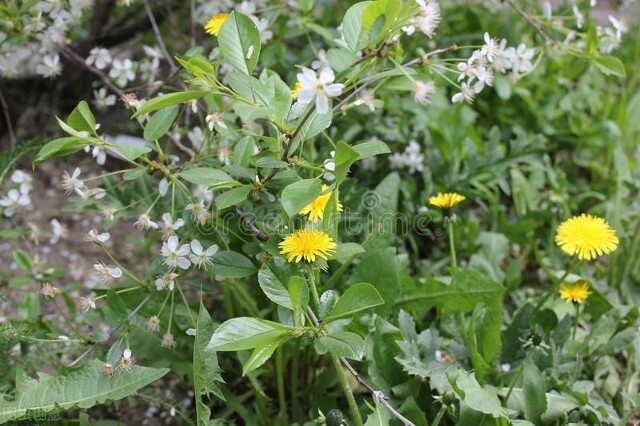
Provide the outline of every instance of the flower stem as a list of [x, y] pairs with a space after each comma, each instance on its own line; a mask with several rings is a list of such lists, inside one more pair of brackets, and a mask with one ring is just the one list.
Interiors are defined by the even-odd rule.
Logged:
[[[455, 246], [455, 239], [453, 225], [453, 221], [449, 217], [448, 222], [448, 227], [449, 239], [451, 258], [451, 265], [452, 269], [457, 268], [457, 262]], [[458, 312], [457, 316], [461, 331], [462, 339], [464, 344], [467, 345], [468, 337], [467, 339], [466, 321], [463, 312]], [[452, 284], [454, 280], [454, 275], [452, 273]]]
[[280, 346], [276, 351], [276, 361], [277, 383], [278, 398], [279, 402], [279, 407], [280, 421], [284, 424], [288, 424], [287, 417], [287, 410], [285, 393], [284, 382], [284, 367], [283, 350]]
[[543, 297], [538, 303], [535, 308], [532, 316], [539, 311], [542, 306], [549, 298], [553, 293], [557, 291], [559, 287], [564, 281], [575, 269], [579, 263], [579, 259], [576, 257], [571, 265], [559, 279], [555, 281], [552, 287], [547, 291]]
[[575, 318], [572, 335], [572, 340], [575, 340], [576, 338], [576, 334], [578, 325], [579, 317], [580, 304], [574, 302], [575, 308]]
[[345, 372], [341, 364], [339, 359], [336, 355], [332, 355], [331, 359], [337, 373], [340, 384], [345, 394], [354, 422], [355, 426], [363, 426], [363, 421], [356, 402], [352, 391], [349, 386]]
[[62, 317], [67, 325], [75, 335], [76, 337], [84, 342], [86, 341], [73, 325], [64, 313], [59, 305], [55, 299], [56, 298], [52, 298], [51, 300], [59, 313]]
[[510, 397], [517, 382], [520, 378], [523, 373], [524, 367], [524, 361], [523, 361], [519, 368], [510, 385], [507, 393], [504, 400], [504, 405], [506, 405]]

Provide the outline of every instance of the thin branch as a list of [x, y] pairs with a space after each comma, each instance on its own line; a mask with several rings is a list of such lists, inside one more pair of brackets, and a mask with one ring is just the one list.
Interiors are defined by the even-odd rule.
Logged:
[[535, 29], [548, 43], [558, 47], [558, 42], [553, 39], [548, 35], [544, 31], [540, 25], [518, 6], [511, 0], [504, 0], [508, 4], [519, 14], [531, 25], [532, 25]]
[[92, 73], [101, 79], [104, 84], [108, 88], [117, 95], [120, 99], [124, 99], [125, 92], [116, 86], [103, 72], [92, 66], [87, 64], [82, 57], [81, 57], [74, 51], [68, 46], [64, 46], [59, 51], [68, 59], [78, 65], [82, 68]]
[[250, 232], [257, 237], [260, 241], [264, 242], [268, 240], [268, 236], [260, 231], [251, 221], [249, 217], [237, 207], [233, 210], [239, 218], [242, 223], [247, 229]]
[[[139, 311], [147, 302], [150, 298], [154, 292], [150, 292], [137, 306], [128, 316], [127, 319], [129, 322]], [[93, 343], [90, 347], [77, 358], [66, 366], [71, 367], [77, 364], [88, 355], [90, 354], [97, 345], [97, 343]], [[109, 336], [123, 326], [120, 324], [108, 331]]]
[[10, 115], [9, 109], [1, 90], [0, 91], [0, 103], [2, 106], [9, 133], [12, 148], [15, 147], [17, 143], [17, 140], [13, 128]]
[[167, 61], [171, 66], [172, 69], [176, 68], [175, 62], [174, 62], [167, 49], [161, 34], [158, 27], [156, 20], [147, 0], [143, 1], [145, 8], [146, 12], [150, 21], [157, 41]]
[[[405, 417], [392, 407], [388, 401], [390, 399], [381, 391], [376, 390], [371, 386], [361, 377], [348, 360], [343, 357], [338, 357], [343, 366], [353, 375], [357, 382], [371, 394], [375, 403], [379, 403], [386, 407], [392, 415], [402, 422], [404, 426], [415, 426], [415, 424]], [[312, 321], [312, 322], [315, 327], [319, 327], [319, 322], [313, 311], [310, 307], [307, 307], [307, 312]], [[325, 330], [320, 330], [320, 333], [323, 337], [327, 334]]]

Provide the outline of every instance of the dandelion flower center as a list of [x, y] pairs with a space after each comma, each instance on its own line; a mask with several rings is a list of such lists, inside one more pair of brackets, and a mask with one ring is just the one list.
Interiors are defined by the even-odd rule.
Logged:
[[322, 231], [313, 229], [306, 229], [304, 230], [298, 230], [284, 239], [279, 245], [281, 250], [279, 254], [284, 254], [289, 262], [299, 262], [303, 260], [307, 262], [315, 262], [317, 257], [327, 260], [328, 256], [330, 256], [336, 248], [337, 245], [329, 235]]
[[205, 25], [204, 28], [206, 33], [211, 35], [218, 36], [221, 28], [224, 23], [230, 14], [227, 13], [219, 13], [211, 18]]
[[453, 207], [466, 199], [463, 195], [456, 193], [438, 193], [437, 196], [433, 196], [429, 198], [429, 203], [434, 206], [439, 207], [443, 209], [449, 209]]
[[589, 289], [589, 284], [585, 281], [581, 281], [574, 283], [566, 283], [559, 289], [560, 297], [568, 302], [581, 303], [592, 293]]
[[604, 219], [583, 213], [582, 215], [573, 217], [565, 221], [558, 227], [555, 241], [566, 254], [573, 255], [577, 254], [580, 260], [592, 260], [604, 254], [608, 254], [616, 250], [619, 241], [614, 231]]

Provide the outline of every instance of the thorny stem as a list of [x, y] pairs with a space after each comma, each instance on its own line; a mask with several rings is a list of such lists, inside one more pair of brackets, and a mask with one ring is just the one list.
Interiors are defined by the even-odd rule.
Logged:
[[[376, 390], [363, 379], [345, 357], [337, 357], [341, 364], [349, 371], [359, 384], [367, 390], [372, 396], [375, 403], [380, 403], [386, 407], [392, 415], [402, 422], [404, 426], [415, 426], [415, 424], [403, 416], [390, 405], [388, 401], [389, 398], [381, 391]], [[307, 307], [307, 312], [314, 326], [319, 327], [319, 322], [313, 311], [310, 307]], [[326, 335], [325, 330], [319, 330], [322, 336]]]

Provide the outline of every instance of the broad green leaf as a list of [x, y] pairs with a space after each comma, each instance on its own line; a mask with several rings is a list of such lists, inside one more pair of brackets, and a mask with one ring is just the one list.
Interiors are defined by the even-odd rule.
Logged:
[[363, 254], [349, 279], [349, 283], [367, 282], [372, 284], [379, 293], [385, 303], [377, 307], [374, 311], [380, 315], [386, 315], [390, 313], [397, 295], [400, 284], [400, 261], [393, 246], [380, 249], [370, 250]]
[[217, 208], [221, 210], [231, 206], [236, 205], [246, 200], [249, 195], [253, 189], [253, 185], [245, 185], [240, 187], [234, 188], [223, 193], [219, 195], [215, 198], [215, 203]]
[[359, 154], [358, 158], [359, 160], [367, 158], [378, 155], [391, 153], [391, 151], [388, 146], [388, 145], [383, 142], [379, 141], [373, 141], [360, 144], [350, 147]]
[[375, 287], [367, 283], [360, 283], [351, 286], [344, 292], [326, 318], [326, 321], [332, 321], [339, 318], [350, 316], [358, 312], [383, 304], [384, 301]]
[[109, 307], [109, 311], [116, 321], [120, 323], [125, 323], [128, 319], [128, 312], [125, 304], [120, 295], [113, 289], [109, 289], [107, 293], [107, 306]]
[[67, 118], [67, 124], [72, 128], [78, 131], [84, 131], [90, 134], [95, 134], [95, 129], [96, 123], [95, 118], [92, 113], [86, 101], [81, 101], [77, 106], [71, 113]]
[[335, 306], [338, 301], [339, 297], [338, 293], [333, 290], [326, 290], [320, 297], [320, 305], [318, 309], [318, 318], [323, 321]]
[[223, 400], [225, 399], [218, 383], [224, 383], [221, 374], [222, 371], [218, 364], [217, 355], [215, 351], [206, 351], [207, 345], [213, 333], [214, 326], [211, 318], [201, 301], [196, 326], [196, 333], [193, 354], [193, 378], [197, 418], [198, 424], [208, 424], [210, 417], [210, 411], [209, 404], [205, 402], [204, 397], [209, 398], [211, 394]]
[[365, 32], [363, 28], [363, 14], [366, 8], [374, 2], [372, 1], [364, 1], [355, 4], [348, 9], [344, 16], [343, 25], [343, 33], [346, 44], [352, 52], [356, 52], [363, 46], [362, 39]]
[[387, 29], [392, 26], [402, 7], [402, 0], [376, 0], [370, 4], [364, 9], [362, 21], [363, 21], [363, 28], [365, 32], [369, 32], [375, 21], [379, 19], [380, 16], [384, 16], [384, 25], [383, 29]]
[[293, 309], [290, 298], [289, 291], [286, 286], [290, 279], [296, 272], [285, 259], [281, 257], [274, 257], [272, 261], [270, 262], [258, 272], [258, 282], [262, 290], [269, 299], [275, 303], [288, 309]]
[[134, 118], [140, 115], [155, 111], [161, 109], [178, 104], [188, 102], [201, 97], [209, 93], [209, 91], [201, 90], [195, 90], [193, 91], [189, 91], [165, 94], [157, 97], [146, 102], [133, 114], [131, 118]]
[[288, 290], [293, 310], [294, 324], [298, 328], [309, 302], [309, 289], [305, 279], [299, 276], [294, 276], [289, 279], [288, 286]]
[[42, 147], [36, 156], [33, 162], [34, 166], [39, 164], [52, 157], [59, 156], [65, 156], [78, 151], [89, 145], [88, 141], [75, 137], [64, 137], [53, 140]]
[[207, 350], [224, 351], [235, 351], [253, 349], [277, 341], [282, 337], [288, 334], [291, 328], [272, 321], [249, 317], [238, 317], [226, 321], [217, 328], [213, 334], [206, 348]]
[[593, 59], [595, 65], [606, 75], [614, 75], [620, 77], [626, 77], [626, 73], [624, 65], [620, 59], [614, 56], [604, 55], [605, 56], [600, 56]]
[[503, 408], [499, 398], [493, 393], [481, 387], [471, 373], [462, 370], [458, 370], [454, 373], [448, 373], [447, 376], [451, 385], [456, 393], [464, 403], [474, 410], [493, 416], [494, 418], [507, 417], [509, 413], [508, 409]]
[[281, 195], [283, 207], [288, 216], [292, 217], [318, 197], [322, 192], [322, 185], [320, 179], [305, 179], [291, 184], [284, 188]]
[[232, 164], [242, 167], [248, 167], [252, 156], [254, 155], [255, 145], [254, 139], [250, 136], [247, 136], [237, 141], [234, 147], [232, 158]]
[[342, 243], [337, 246], [336, 254], [334, 256], [334, 260], [345, 260], [350, 258], [359, 254], [365, 253], [365, 249], [357, 243]]
[[318, 114], [314, 110], [311, 115], [307, 121], [303, 124], [301, 129], [295, 142], [298, 144], [312, 138], [328, 128], [331, 124], [333, 113], [330, 109], [328, 113], [322, 114]]
[[145, 154], [151, 151], [151, 148], [144, 146], [140, 146], [124, 144], [119, 144], [115, 146], [117, 153], [127, 160], [132, 162], [136, 159]]
[[233, 178], [225, 172], [219, 169], [208, 167], [194, 167], [186, 170], [180, 173], [179, 177], [189, 182], [200, 185], [212, 186], [224, 182], [236, 182]]
[[11, 254], [14, 262], [22, 269], [27, 272], [31, 272], [33, 267], [33, 262], [31, 258], [27, 252], [23, 250], [18, 248], [13, 250]]
[[166, 368], [151, 368], [134, 365], [129, 372], [116, 371], [112, 377], [105, 377], [103, 370], [103, 363], [97, 360], [90, 360], [87, 365], [75, 370], [70, 370], [56, 376], [39, 373], [39, 378], [35, 380], [25, 376], [20, 370], [17, 374], [17, 380], [16, 393], [13, 401], [0, 400], [0, 423], [24, 419], [29, 420], [31, 413], [41, 416], [45, 414], [76, 409], [86, 409], [105, 402], [119, 400], [128, 396], [160, 378], [170, 371]]
[[234, 68], [248, 75], [250, 75], [255, 68], [259, 58], [261, 47], [260, 33], [255, 24], [249, 17], [233, 10], [230, 14], [222, 26], [218, 36], [218, 40], [222, 54]]
[[350, 167], [356, 160], [359, 157], [359, 153], [343, 141], [339, 141], [337, 145], [334, 158], [335, 166], [335, 171], [332, 173], [335, 175], [335, 179], [338, 184], [342, 183], [345, 180]]
[[266, 342], [255, 348], [251, 355], [243, 365], [243, 376], [245, 376], [252, 371], [264, 364], [273, 354], [277, 348], [291, 338], [291, 335], [285, 334], [274, 340]]
[[154, 114], [146, 125], [143, 134], [145, 141], [154, 141], [161, 138], [171, 127], [179, 111], [179, 105], [174, 105], [160, 110]]
[[541, 424], [541, 417], [547, 409], [547, 403], [545, 394], [546, 386], [544, 376], [531, 359], [526, 359], [524, 362], [523, 376], [522, 377], [525, 400], [525, 418], [536, 424]]
[[213, 272], [216, 277], [227, 278], [240, 278], [253, 275], [257, 270], [251, 261], [241, 254], [231, 251], [220, 251], [212, 258], [213, 266]]
[[288, 163], [276, 158], [270, 157], [263, 157], [258, 159], [255, 163], [256, 167], [265, 168], [284, 168], [288, 166]]
[[345, 331], [338, 332], [331, 333], [318, 339], [318, 344], [333, 355], [339, 356], [355, 360], [361, 360], [363, 355], [364, 340], [357, 334]]

